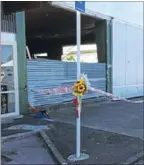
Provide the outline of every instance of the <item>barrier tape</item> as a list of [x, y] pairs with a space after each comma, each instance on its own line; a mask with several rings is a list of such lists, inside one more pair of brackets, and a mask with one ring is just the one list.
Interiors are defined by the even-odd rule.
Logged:
[[35, 112], [40, 112], [40, 110], [36, 108], [29, 103], [28, 102], [28, 107], [31, 108], [32, 111]]
[[40, 90], [36, 91], [31, 89], [30, 91], [32, 91], [39, 94], [60, 94], [71, 93], [72, 91], [72, 87], [60, 87], [56, 88], [43, 90]]
[[[61, 94], [72, 93], [72, 87], [60, 87], [56, 88], [43, 90], [40, 90], [36, 91], [31, 89], [30, 91], [32, 91], [39, 94]], [[90, 91], [95, 92], [95, 93], [104, 95], [108, 97], [112, 97], [110, 98], [120, 100], [127, 102], [132, 103], [137, 103], [137, 101], [128, 100], [124, 98], [117, 96], [107, 92], [105, 92], [99, 89], [97, 89], [91, 86], [89, 86], [88, 89]]]
[[73, 102], [76, 106], [76, 118], [79, 118], [79, 114], [78, 107], [79, 104], [77, 98], [75, 98], [72, 100]]
[[95, 92], [99, 94], [102, 94], [108, 97], [111, 97], [113, 99], [125, 101], [125, 102], [136, 103], [136, 101], [127, 100], [127, 99], [117, 96], [107, 92], [101, 91], [103, 90], [96, 89], [92, 87], [89, 87], [89, 90]]

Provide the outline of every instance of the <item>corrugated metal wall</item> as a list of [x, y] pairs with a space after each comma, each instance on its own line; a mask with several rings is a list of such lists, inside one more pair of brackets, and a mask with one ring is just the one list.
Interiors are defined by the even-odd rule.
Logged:
[[[28, 86], [28, 101], [34, 106], [38, 106], [59, 103], [72, 100], [73, 96], [72, 94], [55, 94], [49, 95], [43, 94], [39, 94], [32, 91], [30, 90], [41, 90], [63, 86], [72, 86], [72, 85], [76, 80], [76, 63], [74, 62], [66, 62], [51, 60], [28, 60], [27, 62], [27, 66]], [[95, 87], [100, 89], [106, 91], [106, 64], [102, 63], [82, 63], [81, 66], [81, 72], [87, 74], [91, 84]], [[98, 97], [99, 95], [90, 92], [83, 97], [85, 98]]]

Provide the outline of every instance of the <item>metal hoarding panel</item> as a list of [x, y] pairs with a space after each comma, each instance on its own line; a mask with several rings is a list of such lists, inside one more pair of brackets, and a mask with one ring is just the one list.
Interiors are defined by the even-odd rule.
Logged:
[[[28, 91], [28, 101], [34, 106], [41, 106], [60, 103], [67, 101], [71, 101], [73, 97], [72, 93], [66, 94], [52, 94], [50, 95], [37, 93], [32, 90], [44, 90], [52, 88], [63, 87], [68, 86], [72, 86], [73, 84], [76, 80], [76, 63], [74, 62], [66, 62], [51, 60], [28, 60], [27, 63], [27, 71]], [[104, 63], [81, 63], [81, 72], [87, 74], [91, 84], [93, 87], [106, 91], [106, 64]], [[87, 94], [82, 98], [87, 98], [97, 97], [101, 96], [95, 93], [90, 92]]]

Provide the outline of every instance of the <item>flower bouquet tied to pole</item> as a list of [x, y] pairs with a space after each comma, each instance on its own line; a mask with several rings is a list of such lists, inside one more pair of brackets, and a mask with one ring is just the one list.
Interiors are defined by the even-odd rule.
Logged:
[[82, 74], [77, 82], [74, 83], [73, 88], [73, 95], [76, 96], [80, 96], [81, 97], [88, 92], [88, 86], [90, 85], [86, 75]]
[[81, 153], [80, 149], [81, 143], [80, 138], [81, 140], [80, 127], [80, 122], [81, 116], [80, 118], [81, 110], [82, 96], [84, 96], [88, 91], [89, 86], [90, 88], [90, 84], [88, 80], [86, 75], [84, 74], [82, 74], [78, 80], [73, 85], [72, 90], [73, 94], [75, 97], [74, 99], [73, 97], [73, 102], [76, 106], [76, 153], [75, 155], [71, 155], [68, 159], [72, 161], [72, 162], [76, 161], [85, 160], [83, 159], [88, 159], [89, 157], [90, 156], [84, 153]]

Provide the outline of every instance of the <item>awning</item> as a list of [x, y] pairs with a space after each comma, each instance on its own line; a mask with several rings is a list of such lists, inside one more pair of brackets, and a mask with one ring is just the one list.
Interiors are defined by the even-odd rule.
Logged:
[[1, 67], [12, 67], [13, 65], [13, 60], [10, 61], [1, 65]]

